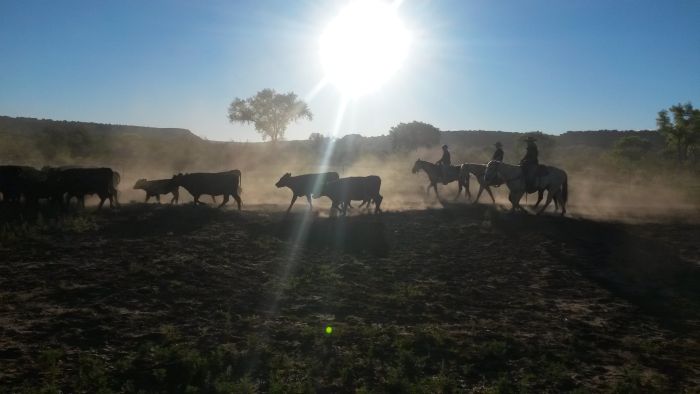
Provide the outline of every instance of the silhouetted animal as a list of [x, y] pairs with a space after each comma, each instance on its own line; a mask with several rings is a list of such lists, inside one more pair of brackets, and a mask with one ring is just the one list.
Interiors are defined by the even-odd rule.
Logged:
[[439, 165], [418, 159], [413, 166], [412, 171], [415, 174], [421, 170], [425, 171], [429, 178], [429, 185], [427, 186], [426, 193], [428, 194], [431, 187], [435, 190], [436, 195], [439, 198], [437, 183], [442, 182], [446, 184], [450, 183], [454, 181], [458, 181], [458, 192], [454, 199], [457, 199], [466, 185], [466, 180], [460, 176], [460, 166], [449, 166], [447, 173], [447, 178], [443, 180], [443, 170]]
[[230, 171], [217, 173], [203, 173], [181, 174], [173, 176], [172, 180], [175, 185], [185, 188], [194, 198], [194, 204], [204, 204], [199, 201], [200, 195], [209, 195], [214, 196], [223, 194], [224, 198], [220, 207], [226, 204], [229, 200], [229, 195], [232, 196], [237, 203], [239, 211], [241, 208], [241, 199], [239, 195], [240, 185], [240, 171], [234, 170]]
[[3, 198], [2, 201], [7, 202], [19, 202], [23, 192], [22, 178], [21, 176], [22, 172], [34, 168], [26, 166], [8, 165], [0, 166], [0, 192]]
[[289, 212], [298, 197], [306, 196], [310, 210], [312, 206], [311, 196], [319, 193], [324, 185], [329, 182], [336, 181], [340, 178], [337, 172], [326, 172], [328, 173], [310, 174], [291, 176], [291, 173], [284, 174], [275, 185], [277, 188], [286, 187], [290, 188], [292, 190], [293, 194], [291, 202], [287, 210], [287, 214]]
[[97, 209], [101, 209], [105, 201], [109, 199], [110, 207], [118, 204], [118, 193], [116, 188], [120, 181], [120, 176], [118, 172], [114, 171], [110, 168], [69, 168], [65, 169], [54, 169], [52, 174], [48, 175], [54, 180], [58, 193], [66, 196], [65, 204], [69, 204], [72, 198], [76, 197], [80, 206], [84, 207], [84, 198], [86, 195], [97, 194], [101, 200]]
[[134, 186], [133, 189], [140, 189], [146, 192], [145, 203], [154, 195], [158, 203], [160, 203], [160, 195], [172, 193], [173, 196], [171, 200], [171, 204], [178, 202], [179, 196], [179, 187], [170, 179], [153, 180], [149, 181], [146, 179], [139, 179]]
[[473, 174], [476, 178], [479, 184], [479, 190], [474, 203], [477, 203], [483, 191], [486, 190], [489, 195], [492, 199], [492, 201], [495, 205], [495, 199], [489, 186], [496, 185], [500, 185], [500, 181], [496, 178], [490, 185], [485, 181], [484, 174], [486, 170], [486, 164], [465, 163], [461, 165], [460, 172], [460, 178], [464, 180], [466, 192], [469, 199], [471, 199], [471, 194], [469, 190], [469, 185], [470, 179], [469, 174]]
[[52, 168], [46, 167], [40, 170], [29, 167], [23, 170], [20, 176], [22, 193], [27, 205], [37, 205], [41, 199], [51, 200], [60, 206], [63, 201], [63, 194], [59, 186], [58, 170]]
[[322, 196], [326, 196], [330, 198], [332, 202], [330, 212], [331, 216], [342, 207], [342, 213], [345, 217], [349, 205], [352, 200], [367, 201], [372, 200], [375, 204], [375, 214], [381, 211], [380, 206], [383, 198], [379, 193], [381, 185], [381, 177], [372, 175], [364, 177], [352, 177], [342, 178], [336, 181], [326, 183], [323, 187], [320, 194], [315, 194], [313, 198], [319, 198]]
[[[568, 197], [568, 177], [565, 171], [555, 167], [549, 166], [538, 165], [537, 176], [534, 180], [533, 184], [534, 188], [531, 192], [547, 190], [548, 194], [547, 199], [544, 205], [538, 212], [540, 215], [555, 198], [561, 208], [561, 215], [566, 214], [566, 204]], [[524, 209], [518, 204], [523, 195], [528, 191], [526, 187], [526, 181], [520, 166], [511, 165], [496, 161], [492, 161], [488, 163], [485, 175], [486, 182], [490, 182], [497, 176], [504, 180], [510, 191], [509, 198], [512, 204], [512, 210], [519, 209]]]

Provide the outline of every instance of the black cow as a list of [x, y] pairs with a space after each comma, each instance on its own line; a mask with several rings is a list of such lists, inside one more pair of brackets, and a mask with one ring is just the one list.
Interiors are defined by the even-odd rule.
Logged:
[[23, 193], [23, 186], [22, 173], [28, 170], [34, 170], [32, 167], [12, 165], [4, 165], [0, 167], [0, 192], [5, 202], [19, 202]]
[[139, 179], [134, 186], [133, 189], [140, 189], [146, 191], [146, 196], [145, 203], [154, 195], [159, 204], [160, 202], [160, 195], [172, 193], [171, 203], [177, 203], [179, 198], [179, 187], [170, 179], [153, 180], [149, 181], [145, 179]]
[[325, 184], [320, 194], [314, 195], [314, 199], [322, 196], [326, 196], [330, 198], [332, 202], [330, 213], [332, 217], [335, 211], [339, 211], [342, 203], [342, 213], [345, 217], [349, 205], [352, 200], [367, 201], [373, 201], [375, 204], [375, 213], [381, 212], [380, 207], [383, 198], [379, 193], [381, 185], [381, 178], [377, 176], [372, 175], [364, 177], [350, 177], [344, 178]]
[[229, 200], [229, 195], [232, 196], [237, 203], [239, 211], [241, 208], [241, 200], [239, 193], [241, 182], [240, 170], [231, 171], [216, 173], [203, 173], [181, 174], [175, 175], [172, 179], [175, 185], [185, 188], [194, 198], [194, 204], [204, 204], [199, 201], [200, 195], [209, 195], [214, 196], [219, 195], [223, 195], [224, 199], [219, 207], [225, 205]]
[[54, 177], [59, 193], [66, 196], [66, 204], [68, 205], [73, 197], [76, 197], [80, 206], [84, 207], [84, 198], [86, 195], [97, 194], [101, 200], [98, 209], [101, 209], [105, 201], [109, 198], [110, 206], [118, 205], [117, 186], [120, 181], [120, 176], [118, 172], [114, 171], [110, 168], [67, 168], [65, 169], [54, 169], [55, 173], [49, 176]]
[[298, 197], [306, 196], [310, 210], [312, 206], [311, 196], [320, 192], [325, 184], [339, 179], [338, 173], [334, 172], [326, 172], [328, 173], [312, 174], [308, 174], [295, 176], [291, 176], [291, 173], [287, 173], [282, 176], [279, 181], [275, 184], [277, 188], [286, 187], [290, 188], [293, 192], [293, 196], [287, 212], [289, 212]]
[[20, 177], [22, 192], [24, 196], [26, 204], [31, 205], [37, 205], [40, 199], [46, 199], [52, 201], [60, 206], [63, 196], [59, 183], [58, 170], [53, 168], [45, 167], [41, 171], [30, 167], [23, 170]]

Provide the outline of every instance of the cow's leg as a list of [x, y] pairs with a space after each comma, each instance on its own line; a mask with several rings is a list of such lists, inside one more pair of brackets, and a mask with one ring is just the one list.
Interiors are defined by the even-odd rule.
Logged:
[[193, 204], [196, 206], [196, 205], [201, 204], [199, 200], [199, 199], [201, 195], [199, 194], [197, 194], [193, 196], [194, 198]]
[[[287, 213], [289, 213], [292, 207], [297, 199], [296, 193], [295, 195], [294, 193], [290, 204], [286, 212]], [[308, 195], [307, 196], [308, 198]]]
[[144, 203], [148, 203], [149, 200], [151, 196], [149, 196], [151, 195], [147, 193], [146, 196]]
[[224, 197], [222, 203], [218, 206], [220, 207], [224, 206], [229, 200], [229, 196], [228, 194], [224, 194]]
[[179, 197], [179, 192], [176, 188], [176, 190], [172, 192], [173, 196], [173, 199], [171, 201], [171, 205], [174, 202], [176, 204], [178, 203]]
[[216, 203], [216, 200], [215, 195], [211, 195], [212, 201], [214, 203]]
[[347, 215], [347, 207], [350, 201], [351, 200], [348, 200], [343, 203], [342, 217]]
[[160, 194], [156, 194], [155, 196], [158, 203], [159, 204], [161, 204], [160, 198]]
[[378, 193], [376, 197], [374, 197], [375, 205], [375, 214], [381, 212], [380, 206], [382, 201], [383, 201], [383, 196], [382, 196], [379, 194]]
[[[100, 202], [98, 206], [98, 210], [101, 210], [105, 201], [107, 198], [105, 196], [101, 195], [99, 195], [100, 199]], [[84, 200], [83, 202], [83, 208], [84, 206]]]
[[309, 210], [312, 210], [313, 208], [311, 196], [310, 194], [306, 194], [306, 198], [308, 202], [309, 206]]
[[237, 207], [240, 212], [241, 208], [242, 201], [236, 190], [232, 195], [237, 204]]

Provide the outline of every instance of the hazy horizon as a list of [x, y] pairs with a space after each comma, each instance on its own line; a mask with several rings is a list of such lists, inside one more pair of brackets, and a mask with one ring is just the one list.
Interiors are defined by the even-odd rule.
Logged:
[[210, 2], [206, 3], [166, 2], [97, 4], [80, 1], [53, 3], [31, 1], [0, 4], [0, 47], [6, 60], [0, 64], [0, 113], [7, 116], [188, 129], [198, 136], [212, 140], [261, 141], [253, 126], [228, 123], [226, 109], [234, 97], [248, 97], [265, 88], [295, 92], [309, 104], [315, 120], [295, 122], [287, 129], [286, 140], [305, 139], [313, 132], [331, 133], [337, 123], [338, 135], [355, 134], [370, 136], [386, 134], [394, 124], [416, 120], [430, 123], [443, 130], [498, 130], [520, 132], [539, 130], [554, 135], [568, 130], [629, 129], [654, 129], [656, 112], [677, 102], [700, 102], [700, 51], [699, 2], [681, 1], [670, 4], [654, 2], [528, 2], [438, 2], [404, 0], [396, 11], [413, 37], [405, 63], [377, 91], [350, 102], [342, 121], [336, 122], [342, 95], [330, 85], [311, 95], [324, 76], [318, 53], [320, 32], [348, 1], [315, 2]]

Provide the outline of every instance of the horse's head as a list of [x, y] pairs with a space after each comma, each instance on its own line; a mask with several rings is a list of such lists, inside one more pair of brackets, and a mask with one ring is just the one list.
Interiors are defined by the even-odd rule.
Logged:
[[498, 176], [498, 174], [500, 162], [495, 160], [491, 160], [486, 166], [486, 168], [484, 174], [484, 180], [488, 183], [490, 183], [496, 180]]
[[275, 185], [278, 188], [288, 186], [289, 183], [289, 179], [291, 178], [291, 173], [285, 173], [279, 180]]
[[416, 173], [419, 172], [420, 169], [422, 169], [422, 161], [421, 159], [417, 159], [412, 169], [412, 173]]

